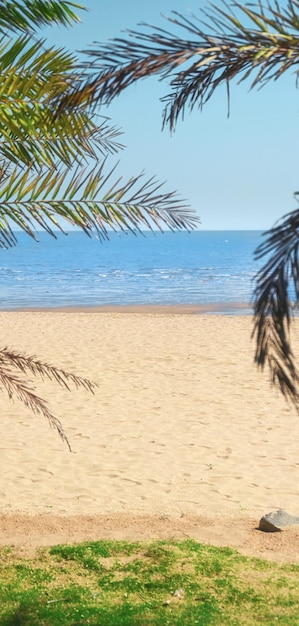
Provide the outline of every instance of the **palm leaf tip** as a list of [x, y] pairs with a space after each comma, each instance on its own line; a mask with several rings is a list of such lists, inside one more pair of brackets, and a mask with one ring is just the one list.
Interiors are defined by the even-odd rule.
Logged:
[[27, 356], [4, 348], [0, 352], [0, 382], [10, 398], [15, 396], [35, 413], [43, 415], [48, 421], [51, 427], [56, 429], [59, 435], [71, 451], [70, 443], [61, 422], [49, 409], [47, 403], [34, 392], [27, 382], [15, 374], [14, 370], [18, 370], [25, 374], [30, 373], [43, 379], [47, 378], [54, 381], [63, 387], [69, 390], [70, 383], [78, 387], [82, 387], [92, 393], [98, 385], [90, 380], [45, 363], [31, 356]]
[[93, 393], [98, 384], [88, 379], [49, 364], [38, 359], [34, 356], [30, 356], [18, 353], [5, 347], [4, 349], [0, 350], [0, 362], [6, 363], [25, 373], [31, 372], [34, 376], [38, 376], [42, 379], [47, 378], [56, 382], [61, 386], [67, 388], [69, 391], [69, 385], [70, 383], [77, 387], [81, 387]]
[[299, 412], [299, 378], [294, 354], [291, 347], [291, 333], [294, 310], [298, 302], [299, 289], [298, 276], [299, 267], [298, 244], [299, 211], [297, 210], [283, 217], [280, 223], [264, 234], [265, 239], [256, 251], [256, 259], [266, 258], [265, 264], [256, 276], [254, 296], [254, 324], [253, 335], [256, 339], [255, 361], [259, 367], [264, 368], [267, 364], [269, 368], [273, 384], [279, 387], [283, 395], [292, 402]]
[[81, 21], [77, 14], [74, 10], [86, 10], [84, 6], [70, 0], [0, 0], [0, 32], [2, 28], [6, 32], [7, 30], [16, 31], [34, 32], [39, 28], [55, 24], [59, 24], [63, 26], [70, 26], [77, 22]]

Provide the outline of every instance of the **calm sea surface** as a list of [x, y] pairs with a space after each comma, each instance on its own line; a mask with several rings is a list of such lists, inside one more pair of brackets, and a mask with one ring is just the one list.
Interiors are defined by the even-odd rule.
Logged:
[[254, 260], [254, 250], [262, 240], [260, 231], [201, 231], [189, 233], [148, 233], [144, 236], [128, 234], [112, 234], [109, 241], [102, 243], [95, 238], [90, 239], [81, 232], [71, 232], [66, 236], [60, 234], [56, 240], [45, 233], [38, 233], [38, 244], [22, 233], [18, 233], [18, 245], [10, 250], [0, 250], [0, 309], [43, 307], [150, 304], [168, 304], [172, 305], [187, 304], [233, 304], [250, 302], [253, 285], [253, 278], [258, 269], [258, 264]]

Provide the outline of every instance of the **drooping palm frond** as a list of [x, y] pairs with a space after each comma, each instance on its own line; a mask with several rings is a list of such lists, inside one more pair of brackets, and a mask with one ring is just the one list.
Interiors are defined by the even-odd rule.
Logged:
[[69, 94], [61, 99], [60, 111], [69, 106], [76, 106], [82, 101], [108, 103], [131, 84], [150, 75], [156, 74], [170, 84], [171, 92], [165, 96], [164, 122], [173, 129], [180, 115], [184, 114], [186, 108], [202, 107], [209, 99], [220, 84], [228, 85], [235, 77], [242, 81], [253, 75], [251, 87], [260, 86], [272, 79], [276, 79], [287, 70], [299, 62], [299, 39], [298, 0], [289, 0], [286, 6], [280, 7], [279, 2], [267, 3], [265, 9], [260, 3], [254, 7], [234, 1], [228, 5], [224, 2], [219, 6], [211, 5], [210, 9], [202, 11], [202, 17], [189, 19], [175, 11], [168, 20], [180, 29], [179, 34], [145, 24], [141, 24], [142, 30], [127, 30], [125, 38], [116, 38], [105, 44], [96, 44], [90, 49], [83, 51], [89, 58], [81, 67], [86, 71], [86, 79]]
[[34, 32], [38, 28], [49, 25], [57, 24], [68, 26], [80, 20], [73, 9], [85, 10], [83, 6], [71, 1], [61, 0], [0, 0], [0, 30], [7, 32], [7, 30], [16, 31]]
[[49, 422], [50, 426], [56, 429], [63, 441], [67, 443], [70, 451], [71, 449], [70, 443], [59, 419], [50, 411], [46, 402], [35, 393], [28, 383], [17, 375], [13, 370], [19, 370], [25, 374], [30, 373], [43, 379], [47, 378], [54, 381], [69, 390], [72, 383], [75, 387], [82, 387], [93, 393], [94, 389], [97, 385], [89, 380], [68, 372], [60, 368], [55, 367], [39, 360], [32, 356], [23, 355], [11, 350], [5, 348], [0, 350], [0, 387], [7, 391], [10, 398], [16, 397], [34, 412], [43, 415]]
[[67, 443], [69, 449], [71, 452], [71, 447], [68, 439], [61, 422], [48, 408], [47, 403], [34, 392], [27, 382], [14, 374], [10, 369], [6, 369], [2, 366], [0, 366], [0, 389], [3, 388], [7, 391], [10, 399], [16, 397], [35, 413], [43, 415], [49, 422], [50, 426], [56, 429], [63, 441]]
[[273, 384], [278, 384], [283, 394], [293, 402], [299, 411], [299, 378], [291, 346], [290, 335], [290, 325], [292, 313], [299, 300], [299, 209], [283, 217], [280, 224], [265, 233], [266, 239], [259, 247], [256, 252], [256, 258], [260, 259], [266, 256], [267, 259], [261, 271], [257, 274], [254, 295], [255, 321], [253, 334], [256, 338], [256, 346], [255, 361], [263, 369], [267, 363], [271, 373]]
[[93, 393], [98, 384], [87, 379], [69, 372], [65, 370], [41, 361], [38, 357], [21, 354], [7, 348], [0, 349], [0, 363], [5, 366], [14, 367], [21, 371], [23, 373], [30, 373], [41, 378], [43, 380], [47, 378], [56, 382], [62, 387], [63, 387], [70, 391], [70, 384], [73, 384], [77, 388], [81, 387]]

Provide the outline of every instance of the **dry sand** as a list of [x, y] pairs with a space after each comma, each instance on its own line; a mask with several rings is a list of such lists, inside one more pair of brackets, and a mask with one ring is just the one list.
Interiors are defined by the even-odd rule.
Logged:
[[[77, 311], [1, 312], [2, 345], [27, 353], [96, 381], [99, 385], [94, 396], [83, 390], [65, 391], [52, 382], [33, 381], [39, 394], [48, 399], [50, 407], [62, 421], [73, 448], [72, 454], [44, 418], [34, 415], [16, 400], [12, 403], [3, 392], [0, 428], [1, 453], [0, 480], [0, 543], [42, 545], [87, 539], [116, 538], [191, 537], [214, 544], [234, 546], [244, 553], [280, 560], [299, 562], [299, 530], [295, 528], [280, 533], [266, 534], [256, 529], [262, 514], [281, 508], [299, 516], [299, 416], [269, 384], [268, 375], [257, 372], [253, 362], [254, 345], [251, 340], [252, 318], [243, 316], [189, 314], [196, 310], [139, 312]], [[299, 327], [295, 322], [294, 349], [299, 351]]]

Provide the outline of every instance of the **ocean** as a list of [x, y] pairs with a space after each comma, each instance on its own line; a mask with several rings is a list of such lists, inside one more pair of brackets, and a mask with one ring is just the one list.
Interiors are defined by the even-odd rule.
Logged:
[[0, 310], [43, 307], [52, 308], [73, 306], [130, 305], [152, 304], [157, 305], [210, 305], [212, 311], [221, 310], [227, 304], [225, 312], [234, 312], [241, 305], [240, 311], [244, 313], [252, 312], [247, 305], [251, 301], [254, 277], [260, 266], [254, 259], [254, 251], [262, 240], [260, 231], [212, 231], [147, 233], [135, 236], [131, 233], [111, 234], [109, 241], [102, 242], [95, 238], [89, 238], [83, 232], [72, 231], [65, 235], [58, 233], [57, 240], [43, 232], [37, 233], [39, 241], [35, 241], [23, 233], [17, 233], [18, 243], [14, 248], [0, 250]]

